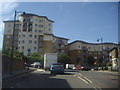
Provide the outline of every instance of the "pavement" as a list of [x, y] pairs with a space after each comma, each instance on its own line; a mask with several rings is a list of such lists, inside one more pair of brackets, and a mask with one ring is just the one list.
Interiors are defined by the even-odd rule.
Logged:
[[36, 68], [30, 68], [28, 69], [30, 70], [26, 69], [15, 71], [13, 71], [12, 74], [8, 73], [3, 74], [2, 77], [3, 80], [17, 76], [23, 74], [31, 72], [36, 70]]
[[[13, 73], [11, 74], [7, 73], [3, 75], [2, 76], [3, 81], [5, 79], [11, 78], [19, 75], [31, 72], [36, 70], [37, 71], [41, 71], [45, 72], [45, 70], [43, 69], [31, 68], [30, 66], [29, 70], [27, 69], [25, 69], [17, 71], [13, 71]], [[111, 71], [106, 71], [108, 70], [104, 71], [106, 70], [102, 71], [104, 70], [100, 70], [96, 72], [98, 72], [109, 73], [107, 74], [118, 75], [116, 76], [120, 75], [119, 72]]]
[[102, 71], [104, 70], [100, 70], [97, 72], [102, 72], [110, 74], [119, 76], [120, 74], [119, 72], [115, 71], [110, 71], [106, 70]]

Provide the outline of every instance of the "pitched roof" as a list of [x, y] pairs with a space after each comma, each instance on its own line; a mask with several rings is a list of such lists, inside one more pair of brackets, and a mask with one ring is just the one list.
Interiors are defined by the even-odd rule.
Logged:
[[[75, 40], [77, 41], [74, 41], [68, 44], [69, 45], [77, 42], [81, 42], [86, 44], [97, 45], [103, 44], [101, 43], [91, 43], [80, 40]], [[117, 45], [119, 44], [112, 43], [102, 43], [104, 44], [112, 44]]]

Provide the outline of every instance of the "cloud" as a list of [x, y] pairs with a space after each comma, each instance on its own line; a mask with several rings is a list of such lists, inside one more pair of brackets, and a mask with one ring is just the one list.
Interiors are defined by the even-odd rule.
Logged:
[[[0, 16], [3, 18], [0, 18], [0, 29], [1, 27], [0, 31], [3, 30], [3, 22], [4, 20], [8, 20], [12, 18], [13, 16], [14, 10], [18, 5], [18, 3], [16, 2], [1, 2], [0, 5], [0, 14], [1, 12]], [[16, 0], [12, 0], [14, 1]]]
[[[18, 2], [17, 4], [16, 0], [11, 0], [14, 2], [0, 2], [0, 17], [3, 17], [1, 18], [0, 19], [0, 41], [3, 41], [4, 29], [4, 25], [3, 21], [8, 20], [14, 19], [13, 18], [13, 16], [15, 8], [18, 6]], [[0, 42], [0, 49], [2, 46], [2, 42]]]

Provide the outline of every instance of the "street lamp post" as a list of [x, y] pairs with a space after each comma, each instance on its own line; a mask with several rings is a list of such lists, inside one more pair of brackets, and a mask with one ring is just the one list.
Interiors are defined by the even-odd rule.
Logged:
[[[97, 39], [97, 41], [98, 43], [100, 39], [101, 40], [102, 52], [102, 56], [103, 62], [102, 63], [104, 66], [104, 61], [103, 50], [103, 38], [99, 39]], [[103, 67], [103, 66], [102, 65], [102, 67]], [[103, 69], [104, 71], [104, 68]]]
[[[13, 53], [14, 55], [13, 51], [14, 53], [14, 39], [15, 27], [16, 17], [17, 13], [22, 13], [22, 12], [17, 12], [15, 9], [14, 17], [13, 30], [12, 43], [11, 55], [10, 66], [10, 74], [13, 74], [12, 71], [13, 58]], [[25, 12], [23, 12], [23, 14], [25, 14]]]

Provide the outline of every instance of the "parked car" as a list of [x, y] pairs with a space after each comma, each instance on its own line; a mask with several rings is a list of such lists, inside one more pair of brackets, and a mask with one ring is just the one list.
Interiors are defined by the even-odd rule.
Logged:
[[83, 68], [83, 67], [79, 65], [74, 67], [73, 66], [73, 70], [82, 70]]
[[31, 66], [37, 68], [41, 68], [42, 66], [43, 65], [39, 62], [33, 62], [35, 63], [31, 64]]
[[96, 66], [95, 65], [94, 70], [98, 70], [98, 67]]
[[83, 66], [83, 69], [81, 70], [86, 70], [87, 71], [92, 69], [92, 67], [88, 66]]
[[50, 66], [50, 70], [51, 74], [58, 73], [64, 73], [64, 66], [60, 63], [55, 63]]

